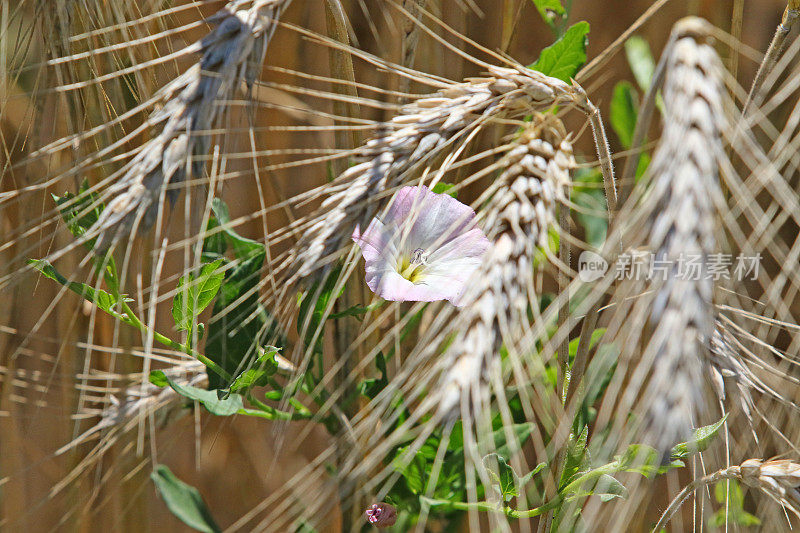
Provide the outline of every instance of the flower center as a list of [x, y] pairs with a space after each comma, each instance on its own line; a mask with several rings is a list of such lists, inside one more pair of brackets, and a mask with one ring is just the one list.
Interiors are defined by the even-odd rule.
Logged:
[[415, 284], [419, 283], [422, 277], [427, 261], [424, 250], [420, 248], [413, 250], [411, 257], [406, 256], [402, 256], [398, 264], [398, 271], [402, 277]]

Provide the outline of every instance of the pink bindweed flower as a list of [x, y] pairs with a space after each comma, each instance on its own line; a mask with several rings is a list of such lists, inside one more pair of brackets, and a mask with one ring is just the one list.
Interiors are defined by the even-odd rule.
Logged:
[[379, 503], [377, 504], [373, 504], [370, 508], [366, 510], [365, 515], [368, 522], [379, 528], [389, 527], [395, 524], [397, 517], [397, 512], [394, 507], [386, 503]]
[[363, 234], [357, 227], [352, 238], [361, 248], [366, 265], [366, 283], [373, 292], [384, 299], [394, 301], [429, 301], [448, 300], [457, 306], [471, 274], [477, 269], [484, 254], [489, 248], [491, 243], [475, 223], [475, 211], [447, 194], [436, 194], [425, 186], [413, 187], [401, 188], [395, 195], [385, 216], [373, 219]]

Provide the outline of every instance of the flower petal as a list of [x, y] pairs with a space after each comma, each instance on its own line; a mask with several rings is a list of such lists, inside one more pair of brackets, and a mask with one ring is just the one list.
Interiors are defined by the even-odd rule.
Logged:
[[388, 223], [393, 223], [407, 230], [401, 247], [413, 250], [419, 248], [428, 249], [435, 245], [440, 244], [474, 227], [475, 212], [468, 206], [448, 195], [435, 193], [425, 186], [405, 187], [397, 192], [384, 220]]
[[366, 272], [366, 282], [370, 289], [381, 298], [391, 301], [422, 301], [429, 302], [455, 298], [458, 294], [453, 292], [451, 284], [443, 284], [431, 285], [423, 283], [415, 284], [403, 277], [394, 268], [381, 268], [376, 265], [367, 265]]
[[436, 250], [428, 259], [428, 266], [424, 273], [423, 280], [438, 287], [439, 291], [448, 293], [448, 300], [456, 306], [460, 306], [460, 299], [464, 292], [469, 279], [481, 264], [482, 257], [491, 246], [491, 242], [486, 238], [480, 229], [476, 228], [450, 241], [444, 246]]
[[480, 259], [488, 250], [491, 246], [491, 243], [480, 229], [476, 227], [466, 232], [459, 235], [433, 250], [428, 257], [429, 264], [434, 265], [445, 264], [449, 261], [456, 259], [468, 257]]
[[[374, 218], [363, 233], [357, 227], [352, 239], [360, 246], [365, 260], [366, 280], [369, 287], [376, 295], [390, 301], [427, 301], [448, 300], [457, 306], [470, 276], [480, 265], [481, 257], [492, 245], [475, 223], [475, 214], [472, 209], [447, 195], [436, 194], [424, 187], [403, 187], [395, 196], [389, 209], [383, 219]], [[419, 261], [412, 283], [397, 270], [412, 261]], [[422, 254], [417, 255], [417, 249], [422, 249]]]
[[360, 234], [360, 228], [357, 226], [354, 232], [352, 238], [360, 247], [365, 261], [370, 262], [396, 262], [398, 252], [396, 244], [399, 231], [394, 225], [387, 226], [376, 217], [370, 223], [366, 231]]

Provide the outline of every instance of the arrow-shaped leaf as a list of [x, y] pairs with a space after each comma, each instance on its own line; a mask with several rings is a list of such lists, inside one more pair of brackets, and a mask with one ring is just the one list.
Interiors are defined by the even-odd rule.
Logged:
[[166, 465], [157, 465], [151, 475], [157, 489], [168, 508], [174, 515], [186, 524], [196, 530], [208, 533], [216, 533], [221, 530], [212, 517], [199, 492], [196, 488], [185, 483], [175, 476]]

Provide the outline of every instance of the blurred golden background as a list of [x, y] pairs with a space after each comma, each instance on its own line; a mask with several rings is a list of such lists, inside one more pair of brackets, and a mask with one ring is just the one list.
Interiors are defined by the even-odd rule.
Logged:
[[[327, 433], [315, 429], [306, 435], [299, 423], [280, 436], [258, 420], [185, 414], [157, 433], [156, 443], [138, 443], [136, 430], [123, 436], [96, 466], [84, 471], [81, 465], [90, 444], [54, 458], [54, 452], [88, 427], [86, 421], [72, 420], [79, 400], [75, 376], [85, 372], [86, 345], [118, 347], [119, 353], [97, 350], [91, 356], [91, 367], [116, 372], [140, 372], [142, 362], [124, 352], [143, 343], [139, 335], [115, 326], [103, 316], [92, 317], [74, 294], [61, 297], [58, 287], [27, 274], [0, 294], [0, 531], [180, 531], [189, 529], [170, 514], [148, 479], [154, 454], [182, 479], [197, 486], [224, 529], [252, 510], [329, 445]], [[75, 44], [68, 33], [100, 28], [143, 17], [182, 2], [127, 2], [123, 0], [2, 0], [0, 58], [0, 125], [2, 132], [0, 195], [38, 184], [84, 155], [78, 151], [19, 165], [35, 149], [74, 132], [83, 131], [120, 115], [135, 102], [141, 102], [188, 64], [187, 60], [171, 61], [138, 73], [128, 87], [105, 84], [67, 95], [44, 89], [73, 80], [83, 80], [169, 52], [201, 37], [209, 28], [203, 23], [149, 46], [113, 55], [118, 61], [73, 61], [58, 69], [40, 67], [44, 61], [145, 35], [194, 23], [222, 8], [224, 2], [204, 2], [126, 31], [117, 31]], [[554, 39], [530, 0], [429, 0], [429, 8], [448, 25], [491, 50], [500, 50], [527, 65]], [[764, 52], [786, 5], [781, 0], [672, 0], [635, 33], [647, 39], [657, 58], [675, 21], [689, 14], [702, 16], [752, 49]], [[248, 158], [230, 159], [226, 172], [243, 171], [243, 178], [227, 180], [218, 192], [230, 207], [232, 218], [246, 217], [236, 231], [255, 239], [263, 238], [265, 228], [282, 226], [290, 214], [272, 211], [267, 217], [249, 217], [253, 212], [326, 182], [326, 167], [320, 163], [260, 176], [263, 197], [256, 194]], [[0, 243], [13, 234], [13, 245], [0, 248], [0, 264], [12, 265], [22, 257], [37, 257], [71, 241], [63, 227], [47, 226], [31, 236], [14, 233], [50, 208], [46, 194], [75, 190], [83, 175], [51, 184], [0, 211]], [[330, 85], [320, 80], [303, 80], [289, 71], [330, 76], [327, 50], [284, 25], [271, 42], [261, 80], [330, 91]], [[652, 0], [573, 0], [569, 22], [589, 21], [589, 60], [601, 53], [652, 5]], [[405, 23], [395, 10], [383, 8], [380, 0], [341, 0], [360, 48], [391, 61], [401, 62], [399, 30]], [[330, 132], [258, 132], [254, 147], [244, 130], [252, 116], [244, 106], [225, 120], [232, 126], [223, 146], [227, 153], [335, 148], [337, 141]], [[294, 114], [260, 105], [252, 118], [260, 125], [330, 125], [331, 101], [274, 86], [257, 86], [253, 97], [259, 102], [277, 102], [297, 108]], [[426, 34], [421, 35], [414, 68], [455, 80], [481, 72]], [[611, 91], [616, 81], [633, 78], [623, 52], [616, 54], [583, 86], [607, 118]], [[282, 21], [327, 35], [325, 1], [294, 0]], [[743, 86], [748, 87], [758, 63], [720, 47], [724, 60]], [[357, 62], [357, 81], [389, 89], [397, 89], [397, 78]], [[161, 273], [169, 287], [184, 268], [183, 253], [168, 254]], [[158, 329], [169, 332], [169, 302], [160, 302]], [[61, 271], [79, 270], [80, 252], [62, 258]], [[176, 215], [169, 223], [174, 243], [180, 240], [186, 228]], [[579, 150], [592, 156], [591, 136], [580, 137]], [[356, 111], [370, 119], [385, 118], [378, 109]], [[297, 494], [297, 498], [326, 498], [322, 488], [315, 494]], [[621, 150], [617, 139], [609, 132], [613, 153]], [[122, 123], [120, 130], [130, 129], [141, 116]], [[78, 480], [59, 486], [77, 468]], [[147, 256], [140, 244], [133, 255]], [[145, 289], [150, 274], [143, 266]], [[520, 14], [512, 30], [507, 22]], [[242, 526], [242, 530], [253, 528], [257, 521]], [[103, 179], [99, 169], [91, 181]]]

